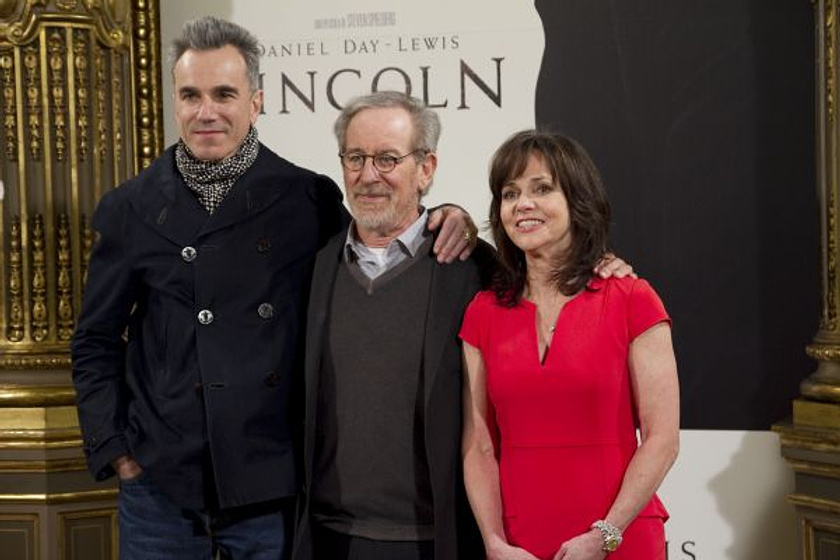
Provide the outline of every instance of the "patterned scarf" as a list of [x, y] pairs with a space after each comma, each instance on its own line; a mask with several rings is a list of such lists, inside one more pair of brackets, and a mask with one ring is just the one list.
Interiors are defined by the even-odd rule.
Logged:
[[256, 129], [252, 126], [236, 153], [226, 159], [218, 161], [203, 161], [196, 158], [180, 138], [175, 149], [176, 165], [189, 188], [196, 193], [199, 201], [206, 210], [211, 214], [215, 211], [234, 183], [255, 161], [259, 148], [259, 144]]

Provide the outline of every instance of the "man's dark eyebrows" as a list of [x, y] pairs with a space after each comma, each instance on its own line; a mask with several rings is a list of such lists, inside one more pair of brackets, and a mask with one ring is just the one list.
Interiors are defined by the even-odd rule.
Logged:
[[183, 86], [178, 89], [178, 93], [181, 94], [190, 93], [194, 93], [198, 91], [196, 87], [190, 86]]
[[239, 90], [235, 86], [224, 84], [225, 85], [220, 85], [213, 88], [213, 94], [224, 94], [231, 93], [238, 94]]

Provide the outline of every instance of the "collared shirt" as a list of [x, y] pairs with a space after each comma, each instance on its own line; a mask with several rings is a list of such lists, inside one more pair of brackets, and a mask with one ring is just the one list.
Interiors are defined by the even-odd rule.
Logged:
[[424, 235], [428, 218], [428, 212], [424, 207], [419, 217], [404, 232], [394, 239], [384, 248], [373, 248], [365, 246], [359, 239], [355, 230], [355, 222], [349, 227], [345, 248], [345, 260], [349, 263], [357, 263], [364, 274], [370, 279], [374, 279], [396, 266], [407, 258], [414, 256], [424, 241]]

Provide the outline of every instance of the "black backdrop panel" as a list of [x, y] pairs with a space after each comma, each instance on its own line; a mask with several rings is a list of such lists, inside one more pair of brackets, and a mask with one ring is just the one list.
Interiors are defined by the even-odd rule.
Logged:
[[764, 429], [790, 413], [790, 400], [798, 394], [798, 382], [816, 367], [803, 351], [819, 327], [819, 233], [814, 168], [814, 40], [812, 4], [805, 0], [536, 0], [546, 33], [546, 45], [536, 100], [537, 125], [568, 134], [582, 141], [603, 173], [613, 207], [612, 246], [658, 289], [672, 315], [681, 380], [683, 427], [691, 429]]

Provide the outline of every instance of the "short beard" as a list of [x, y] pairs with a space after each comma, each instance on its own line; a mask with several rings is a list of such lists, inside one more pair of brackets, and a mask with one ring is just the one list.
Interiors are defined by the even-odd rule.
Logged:
[[399, 228], [410, 224], [406, 224], [407, 217], [416, 212], [419, 205], [419, 200], [414, 201], [408, 200], [401, 204], [394, 199], [392, 195], [384, 209], [380, 210], [366, 208], [364, 204], [357, 204], [351, 195], [349, 201], [350, 209], [357, 226], [365, 230], [375, 232], [381, 235], [387, 235]]

